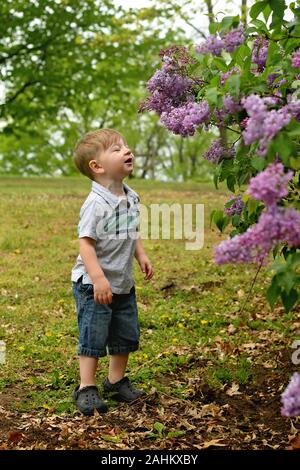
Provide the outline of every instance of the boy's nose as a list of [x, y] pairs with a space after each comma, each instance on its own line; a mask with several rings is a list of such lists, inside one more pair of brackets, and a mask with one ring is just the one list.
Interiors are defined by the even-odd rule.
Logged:
[[125, 151], [125, 155], [130, 155], [132, 153], [130, 149], [127, 148], [126, 153]]

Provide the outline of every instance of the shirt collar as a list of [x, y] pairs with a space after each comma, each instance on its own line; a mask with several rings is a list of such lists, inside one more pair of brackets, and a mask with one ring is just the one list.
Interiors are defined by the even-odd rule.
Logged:
[[[115, 208], [119, 205], [121, 200], [122, 200], [122, 197], [119, 197], [114, 194], [109, 190], [99, 183], [93, 180], [92, 185], [92, 191], [96, 193], [102, 197], [104, 199], [114, 208]], [[137, 193], [125, 183], [123, 183], [123, 187], [125, 192], [127, 196], [132, 198], [136, 204], [139, 202], [139, 197]]]

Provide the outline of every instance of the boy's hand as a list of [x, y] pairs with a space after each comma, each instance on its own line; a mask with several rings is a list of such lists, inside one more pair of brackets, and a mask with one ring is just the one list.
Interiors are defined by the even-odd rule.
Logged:
[[113, 296], [110, 284], [106, 277], [105, 276], [98, 280], [94, 283], [94, 301], [95, 303], [106, 304], [110, 304], [112, 301], [112, 296]]
[[150, 280], [153, 276], [154, 273], [153, 268], [149, 259], [147, 256], [147, 255], [144, 254], [139, 256], [138, 261], [139, 264], [142, 272], [145, 273], [145, 280]]

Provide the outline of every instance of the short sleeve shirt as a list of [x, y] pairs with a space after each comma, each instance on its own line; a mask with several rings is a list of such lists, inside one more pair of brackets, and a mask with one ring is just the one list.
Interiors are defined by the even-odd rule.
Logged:
[[[126, 196], [117, 196], [100, 184], [93, 180], [91, 191], [80, 210], [80, 219], [77, 228], [78, 234], [78, 238], [88, 237], [96, 240], [96, 254], [100, 265], [112, 288], [112, 292], [117, 294], [128, 293], [134, 284], [133, 273], [133, 261], [139, 224], [140, 207], [139, 203], [140, 199], [137, 193], [130, 188], [127, 184], [123, 183], [123, 186]], [[83, 275], [82, 283], [93, 283], [87, 271], [80, 255], [78, 255], [75, 265], [72, 269], [71, 279], [74, 283]]]

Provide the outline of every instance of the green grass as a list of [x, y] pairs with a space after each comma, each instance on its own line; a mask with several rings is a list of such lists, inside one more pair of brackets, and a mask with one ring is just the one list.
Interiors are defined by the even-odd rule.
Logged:
[[[279, 307], [277, 318], [273, 317], [262, 295], [271, 277], [265, 267], [261, 272], [245, 311], [248, 321], [240, 318], [238, 313], [256, 270], [254, 266], [216, 266], [213, 261], [213, 247], [226, 237], [209, 228], [209, 216], [212, 208], [222, 208], [229, 195], [224, 186], [217, 192], [211, 183], [163, 183], [133, 179], [126, 182], [141, 195], [142, 204], [161, 203], [203, 203], [205, 207], [205, 243], [200, 251], [186, 251], [182, 240], [144, 240], [144, 246], [155, 268], [155, 276], [151, 282], [144, 281], [135, 260], [135, 274], [141, 329], [140, 350], [130, 356], [128, 374], [145, 389], [155, 387], [159, 390], [185, 397], [186, 380], [190, 377], [200, 376], [217, 387], [235, 382], [244, 386], [251, 382], [255, 376], [254, 365], [264, 361], [282, 347], [282, 343], [274, 341], [253, 360], [249, 360], [253, 350], [238, 352], [244, 343], [265, 341], [257, 336], [266, 330], [275, 335], [285, 333], [287, 345], [293, 335], [291, 328], [294, 313], [285, 316]], [[70, 274], [78, 253], [77, 227], [80, 208], [88, 194], [92, 182], [84, 178], [30, 178], [0, 177], [1, 216], [0, 237], [1, 262], [0, 267], [0, 339], [5, 339], [7, 346], [7, 363], [0, 366], [0, 392], [9, 398], [6, 406], [22, 411], [38, 410], [75, 413], [75, 408], [69, 395], [78, 382], [77, 327], [74, 300], [72, 296]], [[107, 373], [108, 358], [100, 360], [97, 378], [99, 385]], [[229, 343], [232, 352], [223, 353], [218, 345]], [[162, 290], [170, 282], [176, 284], [173, 288]], [[237, 329], [234, 335], [228, 329], [231, 324]], [[174, 373], [177, 380], [167, 377]], [[253, 315], [264, 312], [260, 318]]]

